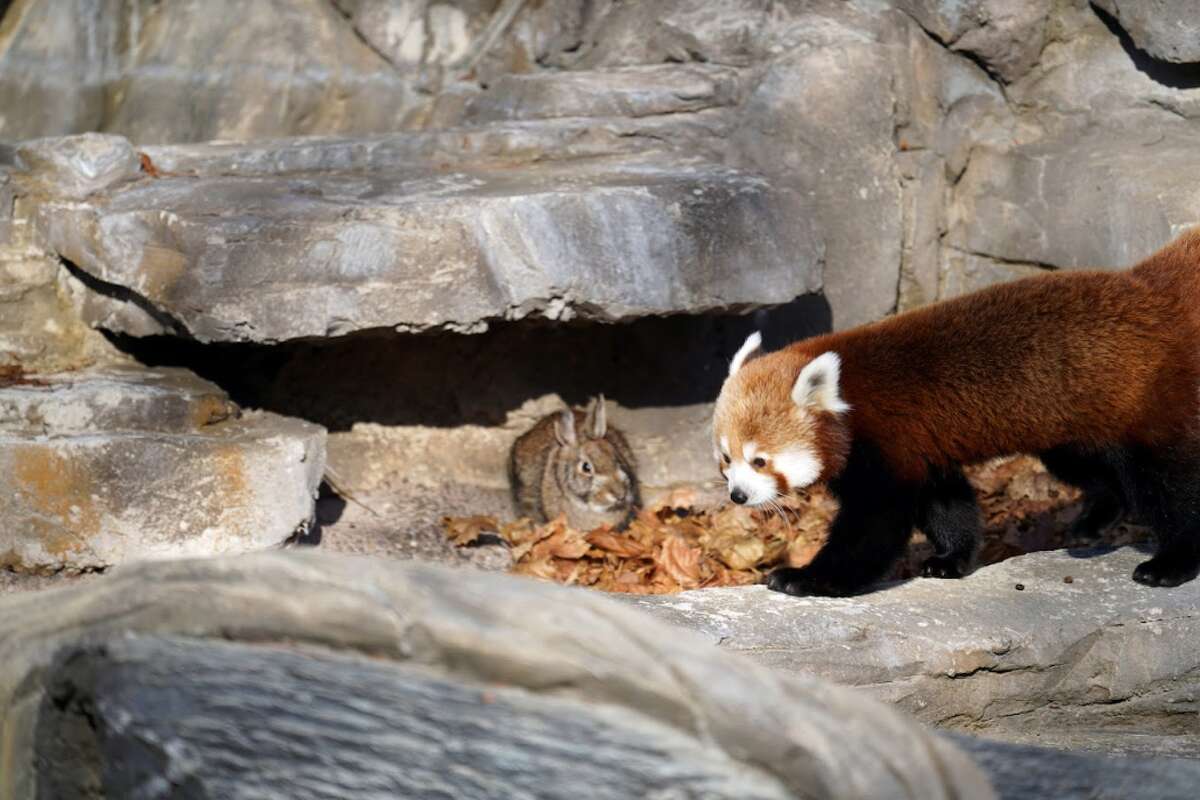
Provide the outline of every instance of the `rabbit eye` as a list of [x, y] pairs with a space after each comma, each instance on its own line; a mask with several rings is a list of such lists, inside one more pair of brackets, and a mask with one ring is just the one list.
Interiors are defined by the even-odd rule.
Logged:
[[766, 461], [762, 457], [758, 457], [753, 460], [752, 464], [756, 468], [762, 468], [766, 466]]
[[593, 468], [590, 462], [586, 461], [582, 461], [580, 466], [583, 472], [587, 474], [591, 474], [593, 472]]

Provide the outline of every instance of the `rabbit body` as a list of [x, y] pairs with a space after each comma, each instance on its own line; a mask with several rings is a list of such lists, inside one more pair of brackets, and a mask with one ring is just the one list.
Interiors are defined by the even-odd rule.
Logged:
[[632, 452], [622, 432], [607, 425], [602, 395], [584, 411], [567, 409], [547, 415], [516, 440], [510, 453], [509, 478], [517, 514], [543, 523], [565, 513], [568, 524], [577, 530], [588, 531], [604, 525], [620, 529], [628, 525], [640, 504], [640, 494]]

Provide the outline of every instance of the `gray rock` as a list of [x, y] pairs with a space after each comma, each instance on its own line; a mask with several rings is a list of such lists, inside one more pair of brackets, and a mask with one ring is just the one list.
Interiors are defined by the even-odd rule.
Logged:
[[1156, 0], [1149, 2], [1134, 0], [1095, 0], [1095, 5], [1110, 13], [1129, 34], [1137, 46], [1153, 57], [1167, 62], [1182, 63], [1200, 62], [1200, 20], [1197, 16], [1195, 3], [1185, 0]]
[[[532, 162], [558, 162], [579, 158], [669, 152], [668, 160], [676, 160], [678, 150], [695, 149], [691, 156], [716, 154], [715, 141], [728, 134], [730, 123], [729, 114], [718, 109], [685, 114], [631, 118], [568, 118], [494, 123], [480, 126], [455, 127], [385, 136], [341, 137], [311, 137], [245, 142], [222, 142], [142, 148], [164, 174], [178, 173], [195, 177], [265, 176], [322, 170], [343, 172], [393, 170], [424, 165], [447, 171], [464, 163], [482, 168], [507, 167]], [[445, 112], [447, 124], [456, 122], [464, 111], [461, 105]], [[674, 149], [663, 144], [677, 137], [682, 147]]]
[[140, 144], [312, 133], [367, 133], [393, 130], [428, 103], [428, 96], [418, 93], [418, 75], [400, 72], [361, 38], [329, 1], [285, 0], [247, 5], [233, 0], [185, 0], [162, 5], [116, 0], [32, 0], [15, 9], [13, 23], [0, 33], [0, 98], [4, 109], [23, 109], [0, 118], [0, 138], [16, 139], [99, 129], [124, 135]]
[[737, 71], [724, 67], [699, 64], [640, 66], [603, 70], [499, 76], [485, 90], [466, 98], [459, 118], [463, 123], [474, 124], [497, 121], [542, 119], [560, 117], [639, 117], [690, 112], [733, 106], [738, 98], [739, 83]]
[[[7, 757], [0, 793], [27, 798], [55, 772], [63, 781], [78, 773], [65, 765], [90, 766], [96, 783], [136, 780], [148, 797], [161, 796], [169, 781], [186, 796], [245, 780], [265, 797], [340, 796], [349, 785], [359, 797], [395, 796], [396, 781], [428, 781], [455, 796], [507, 796], [524, 785], [532, 796], [558, 797], [562, 787], [659, 787], [673, 798], [681, 782], [714, 797], [911, 798], [993, 798], [984, 777], [956, 747], [873, 700], [815, 679], [780, 675], [591, 593], [503, 576], [442, 569], [309, 553], [275, 554], [136, 565], [59, 592], [0, 597], [0, 740]], [[96, 707], [102, 738], [75, 713], [70, 688], [85, 707]], [[236, 732], [253, 713], [253, 730], [273, 732], [249, 747]], [[120, 755], [132, 771], [117, 775], [112, 755]], [[452, 759], [455, 769], [417, 771]]]
[[25, 142], [16, 148], [17, 165], [29, 174], [30, 182], [46, 192], [66, 199], [82, 199], [92, 194], [138, 176], [140, 172], [139, 160], [128, 140], [120, 136], [92, 133], [86, 133], [75, 136], [41, 139]]
[[324, 429], [311, 424], [270, 414], [248, 414], [235, 419], [235, 409], [221, 390], [181, 370], [141, 372], [111, 368], [54, 375], [39, 375], [0, 389], [0, 473], [8, 476], [7, 490], [0, 496], [0, 557], [5, 567], [25, 571], [97, 569], [137, 559], [209, 555], [275, 547], [310, 524], [315, 493], [324, 469]]
[[766, 55], [776, 25], [790, 14], [793, 9], [775, 7], [767, 0], [636, 0], [617, 3], [588, 30], [587, 49], [575, 63], [576, 68], [593, 68], [669, 62], [696, 62], [734, 66], [747, 66]]
[[[447, 679], [421, 667], [370, 662], [359, 657], [221, 643], [139, 638], [115, 642], [96, 653], [77, 654], [49, 689], [56, 696], [88, 697], [101, 738], [102, 782], [109, 796], [153, 798], [262, 797], [449, 797], [488, 800], [502, 795], [568, 800], [586, 786], [589, 797], [619, 800], [641, 796], [780, 799], [796, 797], [768, 770], [744, 764], [684, 731], [634, 710], [606, 708], [585, 700]], [[50, 796], [68, 798], [82, 791], [93, 765], [53, 748], [79, 725], [77, 716], [63, 715], [40, 730], [46, 760], [61, 765], [41, 775], [41, 786], [53, 786]], [[259, 744], [247, 749], [243, 733], [250, 728]], [[330, 758], [296, 756], [331, 749]], [[337, 766], [353, 759], [355, 768]], [[175, 786], [186, 775], [185, 790]]]
[[236, 417], [240, 412], [221, 389], [185, 370], [173, 368], [148, 369], [114, 365], [67, 373], [33, 375], [25, 382], [0, 387], [0, 432], [13, 433], [33, 431], [53, 436], [101, 431], [191, 431]]
[[896, 0], [895, 5], [911, 15], [926, 30], [940, 42], [954, 50], [970, 54], [984, 64], [992, 72], [1006, 81], [1012, 81], [1028, 72], [1038, 60], [1047, 38], [1047, 24], [1053, 0], [1023, 0], [1015, 3], [1005, 0]]
[[1182, 125], [1158, 124], [1120, 134], [1104, 128], [1009, 149], [980, 148], [975, 151], [959, 183], [946, 241], [954, 249], [1000, 261], [1061, 267], [1124, 268], [1151, 254], [1185, 229], [1200, 222], [1200, 197], [1195, 190], [1200, 171], [1194, 155], [1200, 144], [1200, 133]]
[[[735, 134], [735, 147], [753, 168], [773, 173], [815, 195], [814, 212], [827, 248], [824, 291], [832, 307], [835, 327], [844, 328], [879, 318], [895, 308], [900, 260], [902, 211], [899, 175], [893, 161], [894, 97], [887, 83], [865, 78], [890, 68], [889, 54], [870, 43], [855, 40], [837, 48], [801, 49], [775, 60], [741, 109], [741, 126]], [[805, 76], [831, 73], [847, 75], [845, 82], [805, 81]], [[829, 125], [830, 119], [855, 119], [855, 124]], [[861, 81], [848, 76], [865, 76]]]
[[699, 162], [656, 158], [535, 165], [517, 169], [393, 169], [367, 174], [281, 174], [266, 178], [219, 177], [143, 180], [86, 203], [43, 202], [34, 211], [48, 246], [106, 285], [130, 309], [88, 321], [135, 334], [148, 333], [147, 310], [163, 330], [207, 341], [275, 341], [371, 329], [482, 331], [491, 320], [527, 318], [622, 320], [646, 315], [747, 308], [785, 302], [819, 287], [821, 250], [804, 198], [758, 175]]
[[950, 246], [943, 249], [943, 270], [937, 296], [942, 299], [970, 293], [991, 286], [1041, 274], [1048, 271], [1045, 266], [1005, 261], [975, 254], [958, 251]]
[[1187, 800], [1194, 797], [1200, 781], [1200, 763], [1180, 759], [1115, 757], [1017, 745], [960, 735], [950, 735], [950, 739], [973, 755], [988, 774], [1002, 800], [1029, 800], [1033, 798], [1079, 798], [1083, 800]]
[[103, 123], [106, 97], [104, 82], [106, 67], [113, 62], [107, 48], [98, 45], [115, 41], [121, 15], [124, 0], [35, 0], [18, 4], [5, 3], [4, 25], [0, 30], [0, 139], [11, 141], [97, 130]]
[[860, 686], [930, 724], [1001, 738], [1121, 751], [1120, 740], [1133, 734], [1160, 742], [1160, 751], [1200, 756], [1200, 740], [1195, 723], [1200, 693], [1200, 650], [1182, 645], [1200, 636], [1200, 581], [1172, 589], [1151, 589], [1131, 581], [1131, 571], [1146, 555], [1127, 548], [1109, 553], [1040, 552], [983, 568], [964, 580], [919, 579], [850, 599], [792, 598], [757, 587], [695, 591], [671, 597], [641, 598], [629, 602], [667, 621], [699, 631], [715, 642], [783, 671], [815, 674], [840, 683]]
[[1200, 87], [1185, 73], [1173, 74], [1171, 68], [1146, 64], [1132, 48], [1127, 49], [1118, 34], [1106, 26], [1090, 4], [1060, 4], [1051, 23], [1056, 31], [1053, 41], [1047, 43], [1036, 68], [1007, 88], [1007, 97], [1021, 113], [1027, 129], [1015, 137], [1019, 142], [1104, 129], [1117, 140], [1147, 142], [1138, 135], [1161, 127], [1176, 127], [1180, 121], [1200, 119]]

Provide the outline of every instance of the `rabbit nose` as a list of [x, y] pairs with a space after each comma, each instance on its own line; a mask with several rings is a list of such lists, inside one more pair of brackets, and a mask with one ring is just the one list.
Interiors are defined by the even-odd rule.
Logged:
[[740, 505], [745, 504], [748, 498], [747, 494], [741, 488], [733, 488], [730, 493], [730, 497], [733, 502]]

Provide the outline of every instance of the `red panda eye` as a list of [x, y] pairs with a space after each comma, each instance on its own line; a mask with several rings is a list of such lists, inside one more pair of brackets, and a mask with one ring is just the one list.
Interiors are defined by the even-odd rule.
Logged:
[[731, 462], [731, 457], [728, 455], [724, 455], [722, 456], [723, 462], [728, 466]]
[[762, 468], [766, 466], [766, 461], [761, 457], [757, 457], [752, 462], [753, 466], [757, 468]]

